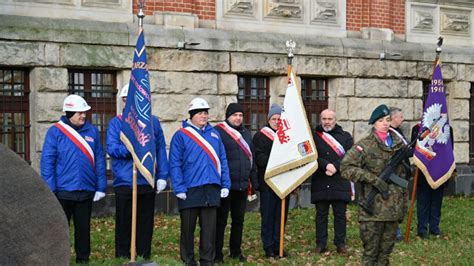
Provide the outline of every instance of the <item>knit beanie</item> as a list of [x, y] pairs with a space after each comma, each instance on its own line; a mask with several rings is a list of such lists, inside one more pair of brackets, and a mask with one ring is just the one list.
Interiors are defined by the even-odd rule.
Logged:
[[282, 110], [282, 109], [279, 105], [275, 104], [272, 104], [267, 117], [267, 120], [270, 120], [271, 117], [276, 114], [281, 114]]
[[226, 119], [235, 113], [239, 112], [243, 113], [244, 112], [243, 108], [240, 104], [236, 103], [230, 103], [227, 108], [226, 111], [225, 117]]
[[208, 111], [209, 109], [207, 108], [203, 108], [205, 109], [196, 109], [188, 111], [190, 115], [190, 118], [191, 120], [193, 116], [198, 113], [204, 111]]

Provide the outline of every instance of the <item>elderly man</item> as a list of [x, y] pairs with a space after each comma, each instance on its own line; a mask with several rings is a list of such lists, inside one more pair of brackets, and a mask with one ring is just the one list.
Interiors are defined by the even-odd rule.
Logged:
[[182, 261], [187, 265], [197, 265], [194, 256], [194, 234], [197, 220], [199, 216], [200, 234], [199, 252], [200, 256], [200, 265], [213, 265], [215, 256], [216, 220], [217, 208], [220, 204], [220, 199], [228, 196], [231, 185], [225, 149], [220, 134], [208, 122], [210, 108], [206, 100], [199, 98], [194, 98], [189, 105], [188, 111], [190, 119], [182, 122], [182, 128], [175, 133], [171, 141], [170, 154], [170, 174], [174, 192], [178, 200], [178, 206], [181, 221], [180, 254]]
[[105, 172], [105, 158], [98, 129], [86, 120], [86, 112], [91, 108], [83, 98], [78, 95], [70, 95], [65, 98], [63, 105], [64, 116], [47, 131], [43, 147], [41, 161], [41, 175], [59, 201], [63, 208], [68, 221], [72, 218], [74, 222], [74, 241], [76, 256], [76, 263], [88, 263], [90, 254], [90, 225], [92, 202], [102, 199], [105, 195], [107, 184]]
[[337, 124], [336, 114], [333, 110], [327, 109], [321, 112], [320, 117], [320, 122], [315, 131], [314, 138], [318, 153], [318, 170], [313, 174], [311, 182], [311, 202], [316, 206], [316, 253], [321, 253], [326, 251], [328, 235], [328, 221], [329, 207], [332, 206], [334, 218], [334, 243], [339, 253], [347, 253], [345, 242], [346, 238], [346, 208], [347, 204], [351, 199], [351, 185], [349, 181], [342, 178], [340, 171], [340, 163], [346, 152], [352, 147], [353, 139], [349, 133], [343, 130], [341, 126]]

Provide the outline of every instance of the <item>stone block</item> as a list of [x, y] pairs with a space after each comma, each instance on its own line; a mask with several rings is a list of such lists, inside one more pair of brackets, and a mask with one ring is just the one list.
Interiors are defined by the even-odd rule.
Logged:
[[[48, 123], [34, 123], [34, 125], [36, 129], [34, 133], [35, 143], [35, 147], [33, 147], [36, 152], [41, 152], [44, 142], [47, 131], [52, 125], [53, 127], [54, 122], [50, 122]], [[59, 116], [58, 119], [59, 121]]]
[[35, 66], [44, 64], [44, 44], [32, 42], [18, 42], [0, 41], [0, 62], [7, 65], [12, 66]]
[[343, 58], [330, 57], [310, 56], [299, 56], [294, 59], [294, 65], [297, 75], [309, 75], [332, 76], [343, 76], [347, 75], [347, 59]]
[[36, 113], [37, 111], [36, 118], [36, 122], [47, 122], [51, 123], [59, 120], [60, 116], [63, 115], [62, 109], [62, 105], [64, 100], [67, 95], [66, 91], [64, 89], [63, 93], [51, 93], [53, 92], [38, 93], [37, 98], [33, 101], [37, 103], [35, 107]]
[[470, 82], [474, 82], [474, 65], [470, 64], [469, 65], [465, 65], [464, 70], [465, 68], [465, 80]]
[[234, 74], [218, 74], [217, 78], [217, 82], [218, 94], [223, 95], [229, 95], [227, 94], [233, 95], [237, 95], [238, 93], [238, 76]]
[[149, 49], [148, 58], [148, 63], [151, 70], [176, 71], [201, 71], [224, 72], [229, 72], [230, 68], [230, 57], [228, 53], [224, 52], [195, 51], [193, 50]]
[[[164, 133], [165, 141], [167, 145], [168, 149], [170, 146], [170, 144], [173, 136], [177, 130], [181, 128], [182, 124], [182, 121], [169, 121], [171, 122], [165, 121], [161, 121], [161, 119], [160, 118], [161, 125]], [[186, 117], [189, 118], [189, 117], [190, 116]]]
[[68, 70], [65, 68], [54, 68], [36, 67], [31, 70], [30, 75], [30, 79], [32, 86], [32, 90], [39, 92], [63, 92], [67, 91], [68, 85]]
[[421, 118], [423, 114], [424, 109], [423, 102], [421, 99], [414, 99], [413, 119], [417, 120], [421, 120]]
[[105, 68], [103, 67], [122, 68], [129, 69], [131, 66], [134, 51], [132, 47], [110, 46], [99, 45], [69, 44], [61, 45], [61, 52], [60, 64], [65, 67], [71, 66], [92, 68], [96, 67]]
[[471, 95], [471, 83], [466, 81], [453, 81], [446, 84], [449, 88], [450, 94], [450, 98], [453, 99], [470, 99]]
[[44, 48], [44, 64], [48, 66], [57, 66], [59, 65], [60, 57], [60, 45], [55, 43], [45, 43]]
[[[167, 27], [181, 27], [193, 29], [198, 27], [198, 24], [199, 20], [197, 15], [191, 13], [171, 12], [163, 12], [162, 15], [163, 16], [161, 20], [162, 20], [164, 26]], [[157, 19], [158, 23], [160, 20], [158, 17]], [[155, 18], [157, 15], [157, 13], [155, 13]]]
[[287, 57], [283, 55], [267, 54], [261, 54], [239, 53], [231, 53], [231, 70], [233, 73], [256, 74], [287, 75]]
[[387, 98], [383, 99], [377, 98], [348, 98], [348, 112], [350, 115], [350, 119], [354, 121], [363, 120], [367, 122], [372, 112], [377, 106], [381, 104], [385, 104], [388, 106], [396, 106], [404, 110], [405, 120], [412, 120], [414, 112], [413, 107], [413, 99], [407, 99]]
[[464, 64], [458, 64], [457, 66], [458, 72], [457, 70], [457, 75], [456, 80], [461, 81], [465, 81], [466, 79], [466, 65]]
[[345, 120], [345, 121], [340, 120], [339, 116], [338, 118], [337, 116], [337, 124], [339, 124], [343, 129], [345, 131], [349, 132], [351, 135], [351, 137], [354, 133], [354, 122]]
[[408, 94], [407, 96], [411, 98], [416, 98], [421, 99], [423, 92], [423, 82], [419, 80], [408, 80]]
[[351, 78], [332, 78], [334, 79], [329, 79], [328, 84], [328, 93], [329, 97], [342, 96], [354, 96], [355, 90], [355, 79]]
[[197, 73], [175, 72], [164, 72], [150, 71], [150, 81], [152, 93], [167, 94], [191, 94], [196, 95], [205, 94], [217, 94], [218, 91], [217, 86], [217, 74], [205, 73]]
[[450, 99], [448, 103], [448, 111], [450, 119], [455, 120], [468, 120], [470, 119], [469, 112], [469, 100]]
[[370, 134], [372, 127], [372, 125], [368, 125], [368, 123], [359, 121], [354, 123], [354, 131], [352, 134], [352, 135], [354, 139], [354, 143], [358, 142], [358, 141], [367, 136]]
[[468, 120], [453, 120], [449, 122], [453, 129], [453, 133], [454, 141], [457, 142], [465, 142], [469, 141], [469, 133], [470, 129]]
[[355, 79], [355, 96], [360, 97], [399, 97], [403, 98], [408, 96], [408, 80], [403, 80], [371, 79]]
[[363, 39], [372, 40], [392, 41], [394, 38], [394, 34], [393, 30], [385, 28], [378, 28], [364, 27], [361, 29], [362, 37]]
[[[283, 97], [285, 96], [288, 85], [288, 80], [287, 76], [274, 76], [269, 78], [270, 87], [269, 91], [270, 97], [270, 99], [274, 97]], [[297, 77], [299, 83], [300, 79], [301, 78]]]
[[454, 145], [454, 155], [456, 163], [468, 163], [469, 161], [469, 153], [470, 151], [468, 142], [455, 142]]
[[347, 120], [351, 117], [349, 117], [348, 106], [348, 98], [339, 97], [335, 99], [335, 104], [334, 109], [337, 114], [337, 119], [340, 120]]
[[103, 22], [95, 20], [75, 19], [62, 19], [60, 20], [51, 21], [52, 25], [50, 26], [55, 30], [51, 33], [54, 41], [60, 43], [100, 44], [110, 48], [114, 45], [135, 45], [135, 41], [137, 37], [136, 27], [133, 28], [134, 34], [133, 38], [130, 38], [128, 24], [124, 23], [117, 23]]
[[[433, 72], [433, 62], [418, 62], [417, 65], [417, 77], [421, 79], [425, 79], [430, 80]], [[457, 64], [449, 63], [443, 63], [442, 62], [441, 67], [444, 81], [449, 80], [456, 78], [457, 74]]]
[[383, 60], [352, 59], [348, 59], [348, 75], [358, 77], [372, 77], [395, 78], [402, 78], [400, 77], [410, 78], [416, 76], [416, 63], [414, 62], [401, 61]]

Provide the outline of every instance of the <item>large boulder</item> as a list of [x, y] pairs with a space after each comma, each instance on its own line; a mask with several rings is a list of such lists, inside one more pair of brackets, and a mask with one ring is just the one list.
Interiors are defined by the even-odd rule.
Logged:
[[1, 160], [0, 177], [0, 265], [69, 265], [70, 259], [69, 229], [67, 220], [60, 204], [43, 180], [24, 160], [5, 146], [0, 143], [0, 156]]

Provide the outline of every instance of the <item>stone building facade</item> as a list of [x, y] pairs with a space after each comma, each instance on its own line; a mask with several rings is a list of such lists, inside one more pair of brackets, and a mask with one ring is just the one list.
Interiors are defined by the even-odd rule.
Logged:
[[[299, 0], [232, 0], [216, 1], [157, 0], [145, 2], [145, 31], [154, 113], [160, 118], [168, 145], [172, 135], [180, 126], [180, 121], [188, 117], [186, 107], [193, 97], [202, 96], [211, 104], [210, 118], [214, 123], [223, 119], [226, 105], [239, 100], [239, 81], [241, 77], [253, 76], [265, 78], [267, 91], [265, 104], [282, 103], [286, 86], [286, 59], [285, 40], [294, 39], [297, 45], [293, 62], [294, 70], [299, 77], [324, 80], [328, 107], [336, 110], [340, 124], [358, 140], [369, 132], [368, 119], [373, 108], [382, 103], [403, 108], [407, 122], [403, 128], [406, 134], [422, 115], [424, 88], [430, 79], [438, 35], [446, 37], [441, 60], [447, 93], [450, 122], [454, 129], [455, 151], [458, 174], [449, 184], [456, 193], [470, 195], [474, 185], [470, 165], [472, 120], [470, 112], [471, 90], [474, 83], [474, 30], [471, 24], [474, 17], [474, 5], [469, 1], [419, 0], [415, 1]], [[47, 128], [60, 118], [62, 102], [71, 86], [71, 72], [85, 70], [103, 70], [113, 73], [111, 97], [116, 97], [117, 91], [129, 80], [133, 49], [137, 38], [136, 5], [129, 0], [30, 0], [26, 1], [0, 0], [0, 69], [24, 69], [29, 89], [29, 117], [25, 124], [29, 130], [27, 155], [33, 168], [38, 170], [43, 141]], [[167, 197], [166, 210], [174, 209], [172, 200], [167, 193], [161, 197]], [[2, 135], [9, 134], [4, 126], [10, 123], [3, 115]], [[116, 111], [122, 110], [120, 104], [116, 104]], [[0, 104], [7, 105], [0, 97]]]

